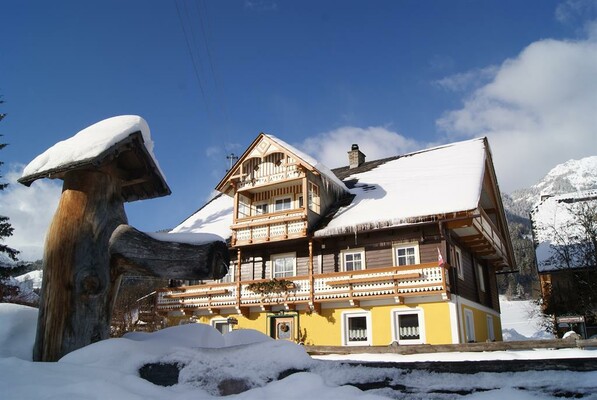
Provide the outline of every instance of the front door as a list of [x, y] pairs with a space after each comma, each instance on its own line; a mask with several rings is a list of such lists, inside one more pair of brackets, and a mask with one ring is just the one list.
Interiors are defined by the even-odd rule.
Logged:
[[294, 332], [294, 317], [273, 317], [271, 325], [270, 336], [275, 339], [288, 340], [294, 341], [295, 337]]

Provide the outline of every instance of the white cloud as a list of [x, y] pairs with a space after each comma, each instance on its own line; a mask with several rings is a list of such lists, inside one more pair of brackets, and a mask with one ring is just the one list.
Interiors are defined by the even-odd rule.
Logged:
[[462, 108], [445, 113], [437, 122], [438, 127], [447, 133], [449, 140], [459, 138], [485, 135], [489, 138], [501, 187], [506, 192], [533, 184], [540, 179], [555, 165], [574, 158], [580, 158], [597, 154], [597, 42], [590, 38], [578, 41], [544, 40], [532, 43], [516, 57], [505, 61], [498, 69], [493, 80], [476, 90], [466, 98]]
[[405, 153], [417, 150], [425, 146], [412, 139], [391, 131], [384, 127], [374, 127], [362, 128], [350, 126], [346, 126], [327, 132], [306, 139], [296, 146], [330, 168], [348, 165], [348, 152], [353, 144], [358, 144], [360, 149], [366, 156], [366, 160], [373, 160]]
[[485, 68], [476, 69], [452, 75], [432, 82], [437, 86], [449, 91], [459, 92], [474, 89], [494, 78], [498, 68], [494, 66], [490, 66]]
[[597, 15], [597, 2], [594, 0], [567, 0], [557, 5], [555, 12], [555, 16], [558, 21], [562, 23], [575, 23], [578, 19], [585, 20], [589, 18], [595, 18]]
[[42, 258], [46, 232], [53, 215], [56, 210], [61, 192], [61, 181], [39, 180], [33, 183], [29, 188], [18, 183], [17, 179], [21, 176], [23, 166], [11, 166], [11, 170], [7, 174], [5, 178], [9, 185], [6, 189], [0, 192], [0, 209], [3, 215], [9, 217], [9, 221], [14, 229], [13, 235], [5, 239], [5, 244], [20, 251], [19, 259], [29, 261], [34, 261]]

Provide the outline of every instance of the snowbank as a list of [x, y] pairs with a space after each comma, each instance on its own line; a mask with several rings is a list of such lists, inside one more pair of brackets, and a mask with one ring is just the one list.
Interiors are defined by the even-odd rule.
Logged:
[[[460, 375], [401, 370], [396, 368], [374, 368], [349, 366], [339, 361], [321, 361], [309, 357], [301, 346], [285, 341], [276, 341], [258, 332], [250, 330], [237, 330], [224, 335], [208, 325], [192, 324], [169, 328], [153, 333], [131, 333], [122, 338], [101, 341], [71, 353], [54, 363], [35, 363], [30, 361], [36, 323], [37, 309], [10, 304], [0, 304], [0, 374], [2, 385], [2, 399], [54, 399], [58, 398], [150, 400], [155, 399], [190, 400], [219, 398], [217, 383], [227, 378], [242, 379], [252, 389], [226, 398], [247, 400], [262, 399], [315, 399], [371, 400], [384, 398], [405, 399], [501, 399], [505, 395], [518, 399], [557, 399], [558, 395], [574, 389], [570, 396], [595, 400], [597, 372], [533, 371], [518, 373], [484, 373]], [[498, 359], [568, 357], [591, 357], [597, 352], [572, 349], [555, 351], [541, 350], [527, 352], [449, 353], [450, 360]], [[167, 387], [157, 386], [139, 377], [138, 370], [144, 364], [159, 362], [180, 364], [179, 384]], [[365, 361], [388, 361], [384, 355], [358, 355]], [[425, 359], [435, 361], [448, 358], [447, 353], [425, 355]], [[279, 374], [291, 369], [298, 372], [277, 381]], [[365, 392], [355, 387], [369, 383], [374, 389]], [[414, 356], [403, 356], [402, 361], [415, 361]]]

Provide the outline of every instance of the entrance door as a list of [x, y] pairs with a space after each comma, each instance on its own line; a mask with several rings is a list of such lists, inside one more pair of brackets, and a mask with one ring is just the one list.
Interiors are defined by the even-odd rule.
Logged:
[[270, 334], [274, 339], [289, 340], [294, 341], [295, 337], [294, 332], [294, 317], [273, 317], [272, 320]]

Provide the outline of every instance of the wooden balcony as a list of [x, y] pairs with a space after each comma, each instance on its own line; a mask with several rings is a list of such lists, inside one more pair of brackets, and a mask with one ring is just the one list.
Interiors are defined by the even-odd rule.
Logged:
[[249, 284], [266, 280], [209, 284], [184, 287], [163, 289], [158, 292], [157, 300], [157, 311], [163, 313], [174, 311], [216, 313], [223, 309], [233, 309], [227, 311], [246, 314], [251, 307], [264, 311], [276, 306], [286, 309], [300, 309], [318, 311], [325, 302], [344, 302], [357, 307], [362, 300], [390, 299], [397, 304], [403, 303], [406, 297], [421, 296], [435, 296], [442, 301], [447, 301], [451, 295], [447, 281], [447, 265], [439, 266], [435, 263], [338, 273], [321, 274], [310, 276], [298, 276], [284, 279], [292, 281], [293, 285], [286, 291], [279, 293], [259, 294], [248, 290]]
[[475, 215], [470, 216], [470, 218], [462, 218], [457, 221], [448, 222], [447, 227], [452, 229], [459, 237], [471, 250], [476, 255], [480, 258], [488, 260], [493, 263], [499, 268], [505, 266], [512, 265], [513, 260], [509, 260], [509, 255], [504, 238], [500, 235], [500, 231], [482, 209], [477, 209]]
[[277, 240], [282, 240], [292, 238], [298, 238], [306, 236], [307, 230], [307, 216], [304, 209], [296, 209], [285, 212], [279, 212], [249, 217], [237, 220], [237, 223], [231, 226], [233, 234], [232, 239], [232, 245], [235, 246], [260, 243]]
[[238, 191], [245, 191], [277, 183], [297, 179], [305, 178], [305, 172], [298, 164], [294, 163], [286, 166], [282, 171], [277, 171], [276, 173], [266, 174], [247, 173], [232, 177], [238, 179], [236, 183]]

